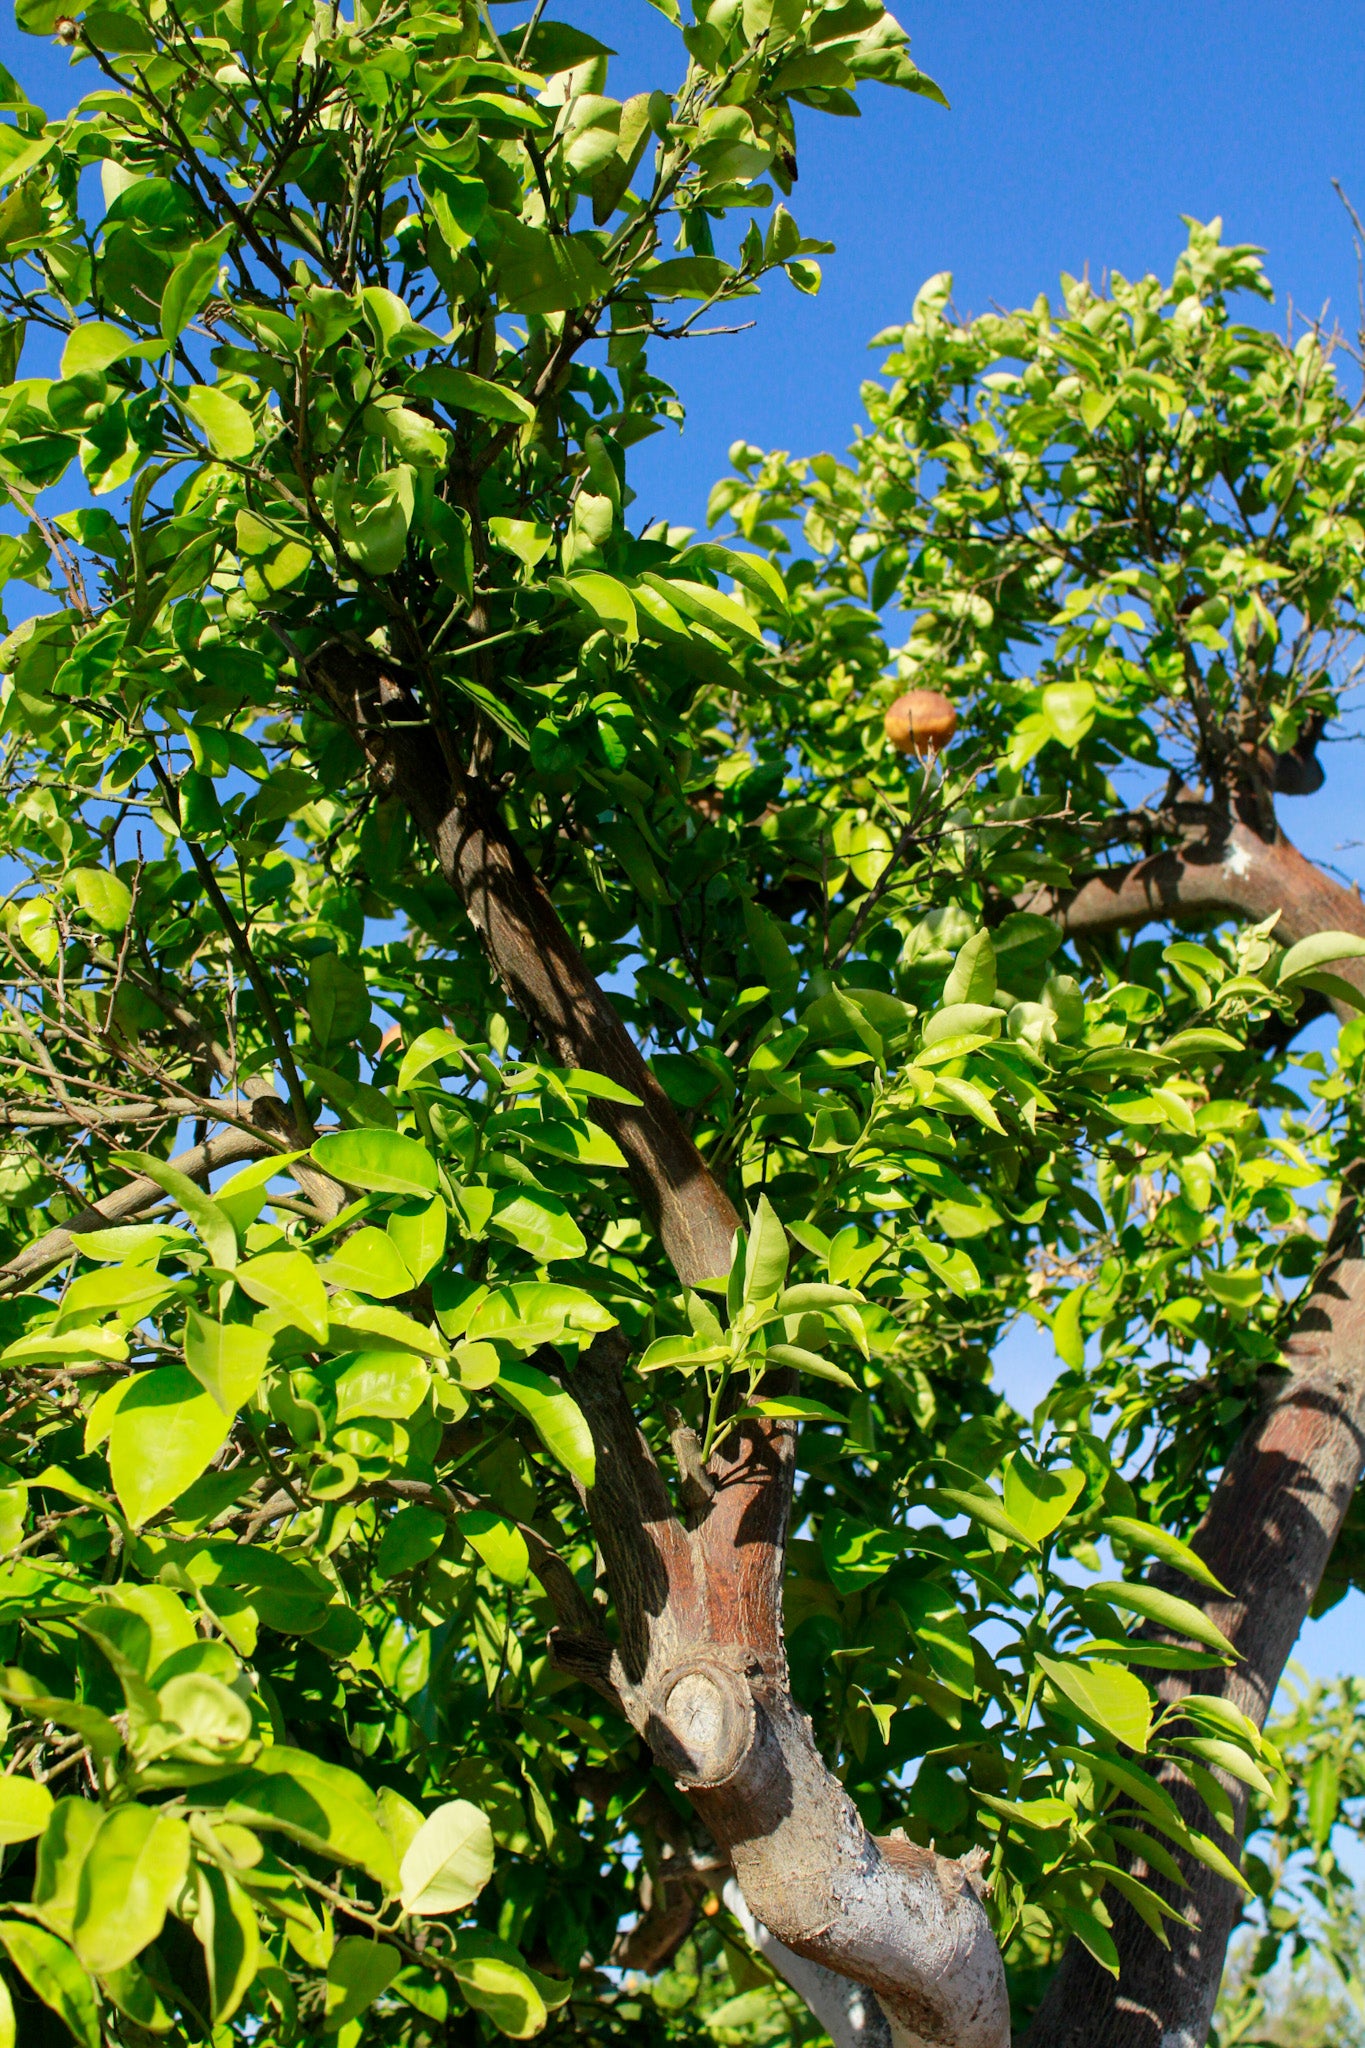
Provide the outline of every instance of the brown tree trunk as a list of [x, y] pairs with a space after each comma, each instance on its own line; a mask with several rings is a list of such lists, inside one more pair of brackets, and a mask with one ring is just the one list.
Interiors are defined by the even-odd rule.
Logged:
[[[1358, 1208], [1365, 1164], [1344, 1188], [1328, 1252], [1282, 1357], [1288, 1374], [1242, 1437], [1223, 1474], [1192, 1545], [1233, 1597], [1201, 1592], [1183, 1577], [1157, 1572], [1157, 1581], [1202, 1607], [1236, 1646], [1239, 1660], [1233, 1667], [1195, 1674], [1166, 1673], [1158, 1690], [1168, 1702], [1194, 1690], [1222, 1695], [1262, 1725], [1365, 1466], [1365, 1254]], [[1229, 1882], [1181, 1855], [1190, 1889], [1179, 1892], [1139, 1862], [1134, 1870], [1182, 1911], [1182, 1922], [1168, 1922], [1169, 1951], [1121, 1900], [1114, 1907], [1114, 1935], [1123, 1964], [1117, 1985], [1078, 1942], [1071, 1942], [1029, 2033], [1029, 2048], [1202, 2048], [1216, 2003], [1228, 1941], [1240, 1913], [1241, 1895]], [[1189, 1822], [1208, 1824], [1202, 1803], [1185, 1780], [1172, 1772], [1166, 1780]], [[1236, 1840], [1240, 1845], [1246, 1820], [1247, 1788], [1224, 1776], [1237, 1817]]]
[[[620, 1639], [582, 1633], [582, 1613], [569, 1611], [553, 1645], [559, 1662], [612, 1697], [688, 1796], [731, 1864], [751, 1910], [791, 1951], [868, 1987], [898, 2030], [898, 2048], [1004, 2048], [1009, 2036], [1003, 1965], [969, 1868], [904, 1843], [878, 1843], [819, 1754], [809, 1722], [791, 1699], [783, 1638], [782, 1591], [795, 1455], [795, 1424], [751, 1421], [729, 1431], [698, 1484], [699, 1510], [685, 1525], [635, 1420], [623, 1385], [626, 1346], [614, 1330], [597, 1339], [575, 1368], [571, 1386], [595, 1437], [597, 1479], [586, 1501], [612, 1593]], [[407, 684], [370, 652], [333, 644], [314, 659], [313, 679], [368, 752], [376, 781], [406, 804], [479, 932], [498, 977], [559, 1064], [593, 1069], [632, 1091], [637, 1106], [594, 1100], [591, 1112], [617, 1139], [679, 1279], [691, 1284], [726, 1272], [738, 1220], [480, 784], [466, 776]]]
[[[1232, 1595], [1226, 1601], [1160, 1569], [1153, 1579], [1203, 1607], [1234, 1644], [1240, 1661], [1226, 1670], [1163, 1676], [1158, 1691], [1169, 1702], [1193, 1689], [1226, 1697], [1262, 1725], [1365, 1466], [1365, 1257], [1358, 1206], [1365, 1161], [1347, 1174], [1327, 1253], [1283, 1353], [1284, 1379], [1273, 1389], [1228, 1462], [1192, 1544]], [[1171, 1947], [1165, 1950], [1124, 1900], [1113, 1901], [1114, 1936], [1122, 1964], [1117, 1985], [1078, 1942], [1070, 1942], [1028, 2035], [1029, 2048], [1202, 2048], [1215, 2008], [1228, 1942], [1242, 1907], [1236, 1887], [1182, 1855], [1189, 1889], [1179, 1892], [1139, 1862], [1135, 1872], [1179, 1907], [1183, 1921], [1167, 1923]], [[1069, 937], [1092, 937], [1157, 920], [1213, 924], [1230, 915], [1261, 920], [1280, 909], [1276, 937], [1290, 944], [1321, 930], [1344, 930], [1365, 938], [1365, 907], [1358, 896], [1326, 876], [1280, 836], [1268, 842], [1242, 823], [1216, 828], [1184, 849], [1096, 877], [1054, 909]], [[1184, 1778], [1172, 1771], [1167, 1784], [1189, 1822], [1208, 1822], [1202, 1803]], [[1240, 1846], [1246, 1822], [1247, 1788], [1225, 1776]], [[1334, 972], [1365, 988], [1365, 960], [1339, 962]]]

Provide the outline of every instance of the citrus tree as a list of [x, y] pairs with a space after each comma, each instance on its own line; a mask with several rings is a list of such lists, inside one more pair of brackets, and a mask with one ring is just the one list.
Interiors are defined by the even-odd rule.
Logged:
[[[1234, 322], [1229, 297], [1268, 291], [1257, 254], [1196, 223], [1171, 281], [1064, 282], [1064, 304], [961, 322], [948, 311], [951, 279], [931, 279], [906, 326], [883, 335], [886, 381], [863, 387], [869, 420], [848, 464], [737, 449], [711, 510], [781, 560], [798, 521], [805, 553], [788, 568], [809, 626], [793, 675], [825, 674], [872, 758], [873, 708], [839, 653], [893, 600], [909, 618], [894, 664], [904, 692], [886, 727], [908, 747], [955, 703], [963, 726], [949, 756], [977, 779], [934, 839], [852, 763], [843, 832], [876, 854], [880, 908], [915, 899], [906, 860], [974, 860], [972, 917], [990, 929], [1009, 990], [1026, 994], [998, 945], [1017, 929], [1064, 937], [1080, 983], [1114, 1020], [1113, 1076], [1096, 1121], [1112, 1135], [1080, 1172], [1063, 1238], [1045, 1210], [1013, 1244], [1043, 1294], [1062, 1271], [1075, 1282], [1054, 1319], [1068, 1401], [1098, 1417], [1147, 1514], [1187, 1540], [1218, 1584], [1192, 1596], [1236, 1648], [1231, 1664], [1159, 1678], [1167, 1707], [1264, 1718], [1301, 1623], [1358, 1581], [1364, 1283], [1359, 1220], [1362, 907], [1357, 893], [1298, 853], [1280, 825], [1279, 802], [1323, 786], [1318, 749], [1357, 675], [1362, 534], [1362, 427], [1321, 333], [1290, 341]], [[1215, 1867], [1156, 1857], [1124, 1837], [1119, 1861], [1180, 1916], [1166, 1927], [1129, 1892], [1114, 1900], [1111, 1956], [1077, 1930], [1032, 2026], [1031, 2043], [1202, 2043], [1243, 1893]], [[1215, 1837], [1234, 1850], [1257, 1779], [1229, 1755], [1200, 1752], [1213, 1775], [1182, 1758], [1157, 1774], [1187, 1820], [1215, 1815]], [[1121, 1037], [1174, 1010], [1189, 1029], [1136, 1060]], [[1331, 1009], [1344, 1021], [1331, 1053], [1295, 1049], [1299, 1030]], [[1003, 1029], [1017, 1045], [1045, 1030], [1034, 1012], [1010, 1010]], [[1310, 992], [1292, 1015], [1265, 1004], [1265, 983]], [[1162, 1561], [1143, 1595], [1191, 1587]], [[900, 987], [917, 991], [914, 935], [899, 956]], [[1312, 1221], [1324, 1187], [1336, 1206], [1329, 1229]], [[1170, 1631], [1146, 1632], [1153, 1657]]]
[[[1038, 787], [999, 761], [1006, 699], [941, 759], [952, 714], [882, 728], [896, 685], [869, 605], [747, 541], [631, 526], [627, 450], [677, 412], [656, 353], [777, 271], [813, 290], [818, 250], [790, 215], [796, 107], [850, 115], [867, 80], [930, 92], [879, 0], [697, 0], [666, 88], [615, 101], [602, 44], [535, 9], [112, 4], [74, 16], [24, 0], [20, 26], [70, 46], [91, 90], [52, 122], [6, 78], [0, 221], [6, 579], [22, 587], [4, 652], [3, 1158], [0, 2037], [253, 2042], [698, 2037], [724, 1964], [741, 2004], [721, 2029], [1004, 2048], [1008, 1961], [1021, 2012], [1062, 1939], [1114, 1970], [1124, 1911], [1161, 1933], [1173, 1851], [1234, 1883], [1219, 1770], [1268, 1786], [1275, 1753], [1227, 1689], [1160, 1695], [1142, 1672], [1222, 1672], [1235, 1649], [1202, 1595], [1227, 1581], [1178, 1534], [1232, 1425], [1233, 1392], [1194, 1393], [1183, 1451], [1163, 1427], [1154, 1479], [1134, 1461], [1187, 1375], [1145, 1351], [1158, 1294], [1243, 1388], [1272, 1351], [1278, 1297], [1317, 1257], [1310, 1225], [1351, 1093], [1323, 1075], [1324, 1114], [1274, 1092], [1263, 1045], [1290, 1040], [1332, 939], [1285, 950], [1269, 927], [1126, 975], [1075, 954], [1053, 896], [1094, 858], [1052, 754]], [[1069, 1372], [1029, 1424], [990, 1387], [990, 1349], [1017, 1315], [1049, 1320]], [[1083, 1362], [1097, 1325], [1126, 1376], [1117, 1424]], [[641, 1991], [690, 1938], [702, 1997]]]

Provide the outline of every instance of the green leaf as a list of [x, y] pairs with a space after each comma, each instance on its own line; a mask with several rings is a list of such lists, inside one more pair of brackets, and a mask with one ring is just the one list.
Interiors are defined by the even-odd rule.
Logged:
[[1042, 691], [1043, 715], [1055, 736], [1069, 750], [1074, 751], [1093, 725], [1097, 703], [1096, 694], [1090, 683], [1078, 682], [1051, 684]]
[[893, 1595], [910, 1625], [919, 1648], [939, 1682], [961, 1698], [972, 1699], [976, 1693], [974, 1645], [966, 1623], [950, 1591], [928, 1579], [898, 1583]]
[[101, 2030], [93, 1988], [86, 1972], [65, 1942], [42, 1928], [22, 1920], [0, 1921], [0, 1940], [10, 1960], [38, 1999], [57, 2015], [82, 2048], [101, 2048]]
[[591, 1432], [581, 1410], [569, 1395], [558, 1388], [550, 1378], [522, 1361], [504, 1362], [495, 1388], [499, 1395], [532, 1423], [549, 1453], [586, 1489], [591, 1489], [596, 1479], [595, 1454]]
[[573, 600], [600, 625], [629, 644], [638, 638], [638, 616], [633, 598], [626, 586], [613, 577], [597, 571], [586, 571], [567, 577], [565, 586]]
[[399, 1133], [376, 1130], [354, 1130], [328, 1134], [316, 1140], [310, 1150], [315, 1163], [330, 1175], [348, 1185], [376, 1192], [432, 1196], [437, 1190], [437, 1165], [424, 1145]]
[[339, 1424], [358, 1416], [407, 1419], [421, 1406], [432, 1377], [423, 1359], [400, 1351], [384, 1350], [359, 1353], [338, 1377], [336, 1384], [337, 1419]]
[[853, 1593], [881, 1578], [905, 1551], [904, 1536], [884, 1529], [850, 1515], [834, 1512], [825, 1515], [821, 1523], [820, 1538], [821, 1555], [832, 1583], [840, 1592]]
[[373, 1794], [355, 1774], [279, 1742], [263, 1751], [251, 1768], [187, 1794], [191, 1806], [221, 1808], [223, 1818], [251, 1827], [277, 1830], [322, 1858], [368, 1871], [388, 1897], [398, 1892], [398, 1873], [392, 1845], [379, 1824]]
[[73, 1927], [73, 1945], [82, 1962], [95, 1974], [116, 1970], [130, 1962], [160, 1934], [171, 1901], [178, 1895], [189, 1867], [190, 1835], [185, 1823], [152, 1807], [132, 1802], [110, 1809], [93, 1838], [81, 1866]]
[[440, 1196], [420, 1207], [409, 1204], [389, 1215], [386, 1233], [406, 1266], [411, 1286], [420, 1285], [441, 1261], [446, 1247], [448, 1219], [445, 1203]]
[[168, 348], [173, 347], [184, 328], [199, 312], [215, 288], [219, 271], [232, 240], [234, 229], [226, 227], [210, 240], [193, 247], [177, 262], [162, 293], [160, 308], [160, 324], [162, 337]]
[[1238, 1654], [1230, 1641], [1205, 1613], [1192, 1603], [1148, 1585], [1103, 1581], [1086, 1587], [1089, 1594], [1158, 1624], [1175, 1634], [1188, 1637], [1233, 1660]]
[[[387, 1299], [410, 1292], [413, 1285], [412, 1276], [391, 1234], [368, 1225], [356, 1231], [337, 1247], [323, 1269], [323, 1276], [329, 1284], [354, 1290], [378, 1299]], [[439, 1214], [444, 1217], [444, 1205], [438, 1203]]]
[[518, 392], [468, 371], [447, 365], [436, 365], [424, 369], [408, 379], [407, 388], [417, 395], [431, 398], [453, 410], [469, 412], [483, 418], [518, 425], [533, 424], [537, 417], [536, 408]]
[[735, 1417], [736, 1422], [752, 1416], [763, 1419], [789, 1419], [813, 1421], [828, 1421], [846, 1425], [848, 1418], [818, 1400], [797, 1395], [778, 1397], [763, 1397], [751, 1402], [748, 1409], [740, 1412]]
[[1152, 1703], [1147, 1687], [1132, 1673], [1115, 1664], [1049, 1657], [1039, 1654], [1036, 1662], [1055, 1688], [1090, 1721], [1138, 1753], [1145, 1753], [1151, 1729]]
[[173, 1196], [207, 1249], [214, 1264], [226, 1270], [234, 1268], [238, 1257], [236, 1234], [229, 1216], [197, 1184], [165, 1161], [142, 1152], [117, 1152], [111, 1155], [114, 1164], [152, 1180]]
[[525, 1969], [501, 1956], [456, 1954], [451, 1966], [469, 2005], [487, 2014], [499, 2031], [514, 2039], [528, 2039], [543, 2030], [547, 2021], [547, 2007], [539, 1989]]
[[459, 1067], [463, 1066], [464, 1042], [444, 1027], [435, 1027], [421, 1033], [405, 1051], [398, 1073], [396, 1086], [399, 1093], [407, 1093], [420, 1075], [438, 1061]]
[[613, 277], [584, 236], [551, 233], [513, 221], [506, 226], [496, 265], [497, 286], [507, 312], [546, 313], [574, 310], [609, 292]]
[[529, 1569], [529, 1554], [525, 1538], [514, 1522], [489, 1510], [473, 1509], [457, 1515], [454, 1520], [462, 1535], [493, 1574], [509, 1585], [523, 1584]]
[[260, 1254], [237, 1269], [234, 1278], [251, 1299], [272, 1310], [321, 1344], [327, 1340], [329, 1323], [327, 1299], [323, 1281], [311, 1257], [301, 1249]]
[[212, 1393], [206, 1392], [188, 1368], [173, 1365], [136, 1375], [119, 1403], [110, 1432], [110, 1468], [114, 1489], [131, 1523], [140, 1527], [177, 1498], [206, 1469], [226, 1440], [232, 1422]]
[[0, 1845], [7, 1845], [28, 1840], [43, 1833], [53, 1809], [53, 1799], [48, 1789], [27, 1775], [10, 1774], [0, 1776]]
[[995, 950], [989, 931], [981, 929], [958, 952], [954, 965], [946, 980], [941, 1001], [944, 1007], [963, 1005], [988, 1005], [994, 1002], [997, 975]]
[[941, 1513], [940, 1503], [945, 1504], [948, 1520], [958, 1514], [965, 1515], [1028, 1549], [1038, 1548], [1032, 1539], [1015, 1521], [995, 1495], [987, 1490], [979, 1494], [965, 1489], [940, 1485], [920, 1496], [924, 1501]]
[[774, 1299], [783, 1287], [789, 1259], [789, 1248], [786, 1233], [776, 1212], [766, 1195], [761, 1195], [756, 1208], [752, 1211], [744, 1278], [744, 1302], [749, 1305]]
[[549, 1194], [506, 1190], [499, 1193], [494, 1202], [489, 1226], [509, 1238], [542, 1265], [564, 1259], [581, 1258], [586, 1254], [588, 1241], [562, 1201]]
[[1187, 1543], [1162, 1529], [1127, 1516], [1107, 1516], [1101, 1520], [1100, 1527], [1104, 1533], [1143, 1553], [1152, 1555], [1174, 1566], [1186, 1575], [1227, 1598], [1232, 1598], [1228, 1591]]
[[856, 1388], [857, 1383], [845, 1370], [823, 1356], [796, 1345], [776, 1343], [767, 1346], [766, 1361], [770, 1366], [790, 1368], [802, 1373], [846, 1387]]
[[1320, 1852], [1329, 1841], [1339, 1812], [1341, 1782], [1339, 1764], [1329, 1752], [1319, 1752], [1309, 1767], [1306, 1780], [1307, 1815], [1310, 1839]]
[[214, 455], [227, 460], [245, 460], [254, 450], [256, 439], [255, 429], [250, 415], [242, 405], [216, 386], [192, 385], [183, 401], [186, 410], [203, 431]]
[[1339, 960], [1365, 956], [1365, 938], [1343, 931], [1328, 931], [1317, 933], [1298, 942], [1285, 953], [1279, 965], [1277, 980], [1280, 985]]
[[60, 366], [62, 380], [70, 380], [79, 376], [100, 374], [125, 357], [137, 344], [137, 337], [107, 322], [97, 321], [78, 326], [72, 330], [64, 346]]
[[493, 1834], [487, 1816], [476, 1806], [464, 1800], [453, 1800], [440, 1805], [426, 1820], [408, 1848], [401, 1865], [403, 1910], [425, 1916], [462, 1910], [478, 1896], [491, 1877], [494, 1864]]
[[1047, 1797], [1026, 1801], [1011, 1800], [977, 1792], [978, 1801], [1003, 1818], [1034, 1830], [1050, 1830], [1069, 1825], [1078, 1817], [1063, 1799]]
[[127, 927], [132, 901], [130, 889], [117, 875], [104, 868], [78, 868], [71, 877], [79, 904], [86, 916], [104, 932], [120, 935]]
[[232, 1874], [205, 1860], [197, 1866], [198, 1907], [193, 1925], [204, 1955], [210, 1990], [210, 2013], [216, 2025], [233, 2017], [258, 1973], [261, 1957], [258, 1921], [250, 1900]]
[[387, 1579], [411, 1571], [436, 1553], [444, 1542], [447, 1526], [446, 1518], [436, 1511], [418, 1504], [413, 1504], [401, 1509], [384, 1528], [376, 1559], [376, 1573], [380, 1579]]
[[223, 1324], [205, 1317], [192, 1307], [188, 1311], [185, 1338], [185, 1360], [196, 1380], [210, 1393], [226, 1415], [232, 1416], [250, 1399], [259, 1384], [269, 1356], [270, 1340], [266, 1333], [242, 1324]]
[[1011, 1456], [1004, 1468], [1004, 1504], [1011, 1518], [1036, 1546], [1053, 1533], [1070, 1512], [1085, 1486], [1085, 1472], [1077, 1466], [1047, 1469], [1034, 1465], [1021, 1450]]
[[345, 1936], [338, 1942], [327, 1967], [323, 2030], [325, 2034], [335, 2034], [366, 2010], [389, 1986], [402, 1964], [402, 1955], [394, 1946], [357, 1936]]
[[718, 1363], [730, 1354], [730, 1346], [724, 1342], [711, 1342], [700, 1336], [671, 1335], [653, 1341], [635, 1363], [635, 1370], [643, 1375], [665, 1369], [675, 1369], [689, 1373], [706, 1366]]

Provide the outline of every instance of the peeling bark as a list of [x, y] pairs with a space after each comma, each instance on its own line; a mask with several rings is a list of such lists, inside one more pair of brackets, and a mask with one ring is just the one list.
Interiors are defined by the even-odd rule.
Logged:
[[[1160, 1673], [1159, 1696], [1173, 1702], [1193, 1690], [1222, 1695], [1262, 1725], [1365, 1467], [1365, 1258], [1360, 1209], [1365, 1161], [1348, 1170], [1325, 1258], [1282, 1355], [1284, 1377], [1272, 1386], [1225, 1468], [1192, 1546], [1231, 1593], [1226, 1601], [1161, 1568], [1152, 1581], [1202, 1606], [1238, 1649], [1237, 1665], [1200, 1674]], [[1191, 1859], [1177, 1854], [1189, 1884], [1181, 1893], [1139, 1861], [1134, 1872], [1178, 1907], [1184, 1919], [1167, 1923], [1171, 1947], [1165, 1950], [1124, 1900], [1113, 1901], [1114, 1937], [1122, 1962], [1118, 1986], [1077, 1941], [1071, 1941], [1028, 2034], [1029, 2048], [1202, 2048], [1213, 2016], [1229, 1941], [1242, 1907], [1237, 1889]], [[1280, 835], [1268, 841], [1246, 825], [1202, 814], [1202, 836], [1181, 849], [1095, 878], [1053, 909], [1069, 938], [1088, 938], [1158, 920], [1213, 922], [1232, 915], [1259, 921], [1280, 909], [1276, 935], [1291, 944], [1323, 929], [1365, 934], [1365, 906], [1356, 894], [1326, 876]], [[1179, 1772], [1169, 1771], [1166, 1784], [1190, 1824], [1207, 1819], [1202, 1802]], [[1247, 1789], [1219, 1773], [1233, 1804], [1239, 1846], [1247, 1823]], [[1332, 971], [1365, 989], [1365, 960], [1344, 960]]]
[[[817, 1750], [810, 1724], [790, 1696], [782, 1623], [782, 1592], [795, 1451], [795, 1424], [748, 1422], [733, 1430], [692, 1485], [693, 1527], [681, 1521], [623, 1390], [624, 1342], [609, 1331], [580, 1358], [571, 1385], [595, 1437], [597, 1480], [586, 1502], [611, 1586], [619, 1632], [617, 1644], [567, 1628], [553, 1639], [557, 1662], [610, 1695], [681, 1787], [729, 1860], [752, 1911], [793, 1953], [875, 1990], [903, 2048], [1005, 2048], [1009, 2032], [1003, 1966], [970, 1869], [909, 1844], [877, 1842]], [[448, 738], [429, 722], [412, 688], [369, 651], [333, 643], [314, 658], [311, 677], [366, 750], [376, 783], [406, 804], [480, 935], [499, 979], [559, 1064], [593, 1069], [632, 1091], [639, 1107], [594, 1100], [591, 1112], [617, 1139], [679, 1279], [689, 1284], [726, 1272], [738, 1219], [589, 969], [484, 787], [461, 769]]]

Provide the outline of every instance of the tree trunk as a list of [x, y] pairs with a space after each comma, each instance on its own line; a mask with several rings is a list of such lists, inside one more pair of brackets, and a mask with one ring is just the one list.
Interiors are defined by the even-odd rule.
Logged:
[[[1282, 1357], [1288, 1375], [1238, 1442], [1192, 1545], [1233, 1596], [1227, 1601], [1175, 1574], [1156, 1572], [1155, 1580], [1201, 1606], [1234, 1644], [1240, 1660], [1230, 1668], [1192, 1674], [1165, 1673], [1159, 1688], [1163, 1700], [1178, 1700], [1191, 1690], [1220, 1694], [1262, 1725], [1365, 1466], [1365, 1255], [1359, 1210], [1365, 1162], [1345, 1182], [1328, 1252]], [[1122, 1901], [1116, 1904], [1114, 1935], [1123, 1962], [1118, 1984], [1073, 1940], [1029, 2032], [1029, 2048], [1201, 2048], [1214, 2011], [1228, 1942], [1240, 1912], [1240, 1895], [1231, 1884], [1182, 1854], [1189, 1890], [1180, 1893], [1139, 1862], [1134, 1871], [1182, 1910], [1183, 1922], [1168, 1922], [1169, 1952]], [[1167, 1783], [1189, 1821], [1199, 1823], [1203, 1804], [1177, 1772], [1168, 1772]], [[1237, 1815], [1236, 1840], [1242, 1842], [1248, 1793], [1238, 1781], [1222, 1777]]]
[[[1327, 1252], [1282, 1356], [1286, 1376], [1271, 1392], [1228, 1462], [1192, 1545], [1232, 1595], [1227, 1601], [1159, 1568], [1153, 1580], [1203, 1607], [1235, 1645], [1240, 1660], [1231, 1668], [1196, 1674], [1165, 1673], [1157, 1689], [1167, 1702], [1194, 1690], [1224, 1696], [1262, 1725], [1365, 1467], [1365, 1259], [1359, 1206], [1365, 1161], [1348, 1170]], [[1239, 1916], [1241, 1895], [1229, 1882], [1181, 1855], [1189, 1887], [1180, 1893], [1138, 1861], [1134, 1871], [1180, 1909], [1183, 1921], [1166, 1923], [1171, 1946], [1165, 1950], [1124, 1900], [1114, 1901], [1114, 1936], [1122, 1964], [1117, 1985], [1078, 1942], [1071, 1941], [1029, 2032], [1029, 2048], [1202, 2048], [1214, 2011], [1230, 1937]], [[1291, 944], [1324, 928], [1365, 936], [1365, 907], [1358, 896], [1322, 873], [1280, 836], [1267, 842], [1244, 824], [1225, 825], [1188, 847], [1093, 879], [1054, 910], [1069, 937], [1088, 937], [1157, 920], [1216, 922], [1228, 915], [1260, 920], [1280, 909], [1276, 935]], [[1189, 1822], [1208, 1818], [1189, 1782], [1172, 1770], [1166, 1783]], [[1236, 1816], [1236, 1842], [1243, 1840], [1247, 1788], [1223, 1776]], [[1365, 988], [1365, 960], [1338, 962], [1335, 973]]]
[[[876, 1841], [816, 1749], [810, 1723], [790, 1697], [783, 1633], [782, 1594], [795, 1450], [793, 1422], [744, 1422], [722, 1441], [696, 1490], [705, 1502], [689, 1527], [679, 1516], [623, 1390], [626, 1345], [612, 1330], [581, 1356], [571, 1383], [595, 1438], [597, 1480], [585, 1501], [611, 1586], [620, 1640], [581, 1634], [577, 1615], [553, 1639], [558, 1662], [612, 1697], [689, 1798], [731, 1864], [750, 1910], [792, 1952], [875, 1992], [901, 2048], [1005, 2048], [1009, 2032], [1003, 1965], [976, 1888], [976, 1870], [905, 1843]], [[725, 1273], [738, 1220], [480, 784], [467, 777], [409, 686], [372, 653], [334, 643], [315, 657], [311, 675], [368, 753], [376, 781], [406, 804], [479, 932], [500, 981], [559, 1063], [603, 1073], [637, 1097], [635, 1106], [594, 1099], [591, 1113], [617, 1138], [678, 1277], [687, 1285]]]

